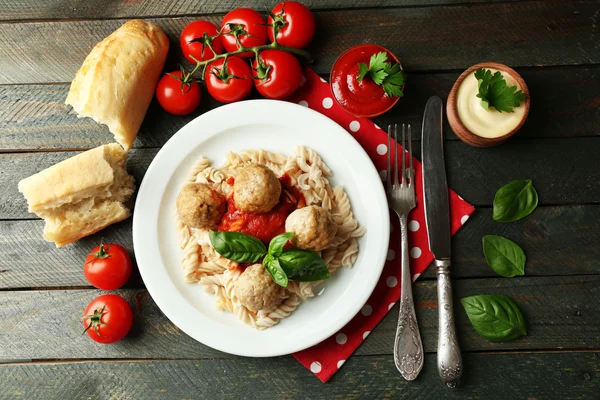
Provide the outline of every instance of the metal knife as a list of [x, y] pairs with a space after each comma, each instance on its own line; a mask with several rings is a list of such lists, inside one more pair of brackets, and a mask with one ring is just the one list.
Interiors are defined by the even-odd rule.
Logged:
[[434, 263], [437, 268], [439, 326], [438, 343], [438, 356], [437, 360], [438, 372], [446, 386], [452, 388], [456, 387], [463, 372], [462, 358], [456, 337], [450, 276], [451, 254], [451, 237], [448, 190], [444, 159], [442, 124], [443, 116], [443, 102], [439, 97], [435, 96], [430, 98], [426, 104], [422, 127], [422, 170], [426, 224], [430, 249], [435, 258]]

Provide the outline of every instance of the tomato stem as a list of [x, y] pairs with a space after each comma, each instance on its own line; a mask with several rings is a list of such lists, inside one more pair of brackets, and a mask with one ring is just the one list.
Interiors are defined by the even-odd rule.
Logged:
[[[191, 75], [197, 71], [199, 67], [203, 67], [219, 59], [237, 55], [247, 52], [252, 52], [256, 54], [264, 50], [282, 50], [302, 57], [307, 59], [308, 63], [312, 63], [313, 61], [312, 57], [309, 52], [304, 50], [281, 45], [275, 41], [272, 43], [260, 46], [248, 47], [250, 48], [243, 47], [240, 43], [238, 49], [234, 51], [215, 55], [212, 59], [201, 61], [197, 59], [192, 55], [189, 56], [197, 63], [194, 69], [190, 74]], [[204, 80], [204, 73], [203, 76], [199, 78]]]
[[107, 324], [101, 322], [101, 319], [104, 313], [106, 307], [106, 303], [101, 309], [98, 309], [94, 310], [94, 314], [90, 315], [87, 315], [82, 318], [86, 319], [90, 319], [90, 323], [85, 329], [82, 333], [82, 335], [86, 333], [89, 329], [93, 327], [94, 330], [98, 336], [101, 336], [97, 327], [107, 325]]
[[99, 250], [96, 252], [91, 252], [91, 254], [95, 255], [93, 259], [88, 262], [90, 262], [97, 259], [102, 259], [111, 257], [111, 256], [108, 252], [110, 248], [110, 246], [106, 245], [103, 243], [103, 239], [102, 238], [99, 246]]

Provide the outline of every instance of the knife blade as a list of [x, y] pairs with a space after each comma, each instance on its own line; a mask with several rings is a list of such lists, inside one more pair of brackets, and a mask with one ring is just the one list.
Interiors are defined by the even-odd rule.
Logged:
[[448, 187], [445, 168], [443, 142], [442, 123], [442, 101], [439, 97], [435, 96], [430, 98], [426, 104], [422, 128], [422, 174], [424, 193], [424, 209], [430, 249], [437, 260], [449, 260], [451, 255], [450, 239], [451, 237], [449, 211]]
[[438, 97], [432, 97], [427, 102], [423, 119], [422, 136], [422, 163], [425, 217], [430, 249], [435, 257], [434, 263], [437, 268], [438, 310], [439, 327], [437, 360], [438, 374], [447, 387], [453, 388], [457, 386], [463, 373], [462, 357], [456, 336], [450, 275], [451, 255], [450, 239], [451, 235], [450, 226], [448, 188], [445, 168], [442, 130], [443, 106], [442, 100]]

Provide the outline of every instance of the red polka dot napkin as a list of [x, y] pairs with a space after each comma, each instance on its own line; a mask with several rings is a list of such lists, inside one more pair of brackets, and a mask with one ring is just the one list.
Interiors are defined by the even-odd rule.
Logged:
[[[373, 293], [360, 312], [343, 328], [333, 336], [310, 348], [293, 354], [295, 358], [308, 368], [323, 382], [327, 382], [338, 370], [400, 298], [400, 243], [398, 219], [394, 213], [391, 218], [392, 230], [386, 264], [380, 279]], [[308, 67], [305, 71], [305, 83], [287, 100], [310, 108], [327, 116], [345, 128], [363, 146], [384, 179], [385, 176], [387, 147], [387, 134], [369, 119], [355, 117], [343, 110], [334, 100], [329, 84]], [[421, 170], [421, 163], [414, 158], [416, 176], [417, 206], [409, 216], [409, 241], [412, 275], [414, 280], [424, 271], [433, 260], [433, 256], [429, 249], [424, 215]], [[474, 211], [474, 208], [450, 189], [451, 234], [456, 233]], [[393, 342], [388, 345], [393, 349]]]

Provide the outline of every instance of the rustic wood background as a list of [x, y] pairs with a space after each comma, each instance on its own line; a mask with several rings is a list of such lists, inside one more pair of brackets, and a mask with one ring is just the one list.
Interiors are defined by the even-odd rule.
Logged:
[[[456, 306], [459, 337], [464, 352], [465, 372], [462, 387], [452, 391], [442, 387], [435, 369], [437, 307], [434, 274], [428, 270], [416, 284], [415, 295], [427, 359], [419, 380], [407, 384], [397, 372], [391, 358], [397, 311], [395, 307], [328, 385], [322, 383], [291, 357], [248, 359], [220, 353], [192, 340], [167, 320], [150, 298], [137, 274], [121, 293], [130, 301], [135, 313], [135, 328], [125, 341], [109, 346], [98, 345], [80, 334], [82, 309], [100, 292], [89, 286], [82, 273], [82, 260], [99, 238], [98, 234], [59, 251], [41, 239], [42, 222], [27, 212], [26, 203], [17, 190], [17, 181], [82, 150], [113, 141], [107, 129], [88, 119], [79, 119], [63, 104], [72, 78], [92, 46], [130, 18], [148, 18], [163, 27], [173, 43], [168, 66], [185, 63], [178, 49], [178, 33], [187, 23], [200, 17], [218, 22], [227, 11], [242, 5], [263, 10], [273, 5], [263, 0], [103, 0], [3, 0], [0, 4], [0, 282], [0, 399], [48, 399], [323, 398], [596, 399], [600, 397], [600, 90], [600, 1], [384, 0], [302, 0], [315, 11], [319, 31], [310, 49], [318, 60], [313, 69], [326, 78], [336, 56], [354, 44], [372, 42], [386, 46], [401, 58], [410, 78], [405, 97], [390, 113], [376, 119], [376, 123], [408, 122], [418, 129], [426, 98], [435, 94], [445, 98], [462, 69], [481, 61], [499, 61], [515, 67], [527, 81], [532, 97], [531, 116], [519, 134], [501, 147], [483, 150], [464, 145], [446, 126], [446, 152], [450, 185], [479, 209], [453, 240], [455, 299], [478, 293], [509, 294], [520, 304], [529, 324], [529, 336], [505, 343], [488, 343], [473, 332], [460, 305]], [[190, 119], [220, 104], [206, 100], [199, 111], [185, 118], [168, 115], [153, 102], [130, 157], [129, 168], [139, 182], [159, 147]], [[540, 206], [529, 218], [513, 224], [497, 224], [491, 220], [491, 205], [496, 188], [511, 180], [532, 178], [539, 193]], [[501, 234], [524, 246], [528, 259], [525, 277], [507, 279], [496, 276], [483, 259], [480, 242], [483, 234]], [[101, 235], [132, 248], [130, 219], [107, 229]]]

